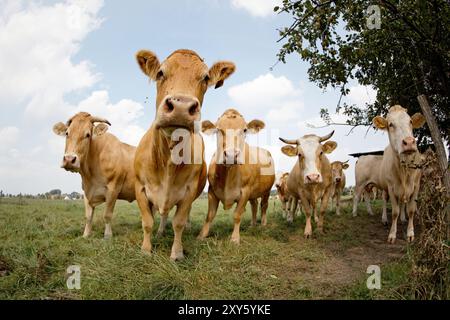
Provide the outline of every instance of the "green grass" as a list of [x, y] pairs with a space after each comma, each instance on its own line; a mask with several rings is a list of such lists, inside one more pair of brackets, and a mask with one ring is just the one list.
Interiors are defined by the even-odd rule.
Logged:
[[[325, 234], [319, 236], [313, 224], [313, 239], [303, 240], [304, 216], [297, 217], [291, 226], [282, 218], [280, 204], [270, 201], [267, 227], [250, 227], [249, 204], [241, 226], [241, 245], [237, 246], [229, 242], [233, 226], [232, 211], [225, 212], [220, 209], [213, 223], [210, 236], [205, 242], [196, 240], [207, 210], [207, 201], [201, 198], [194, 203], [191, 214], [192, 228], [184, 232], [183, 240], [186, 257], [182, 262], [173, 263], [169, 258], [173, 235], [170, 222], [163, 238], [153, 238], [154, 250], [151, 256], [140, 252], [142, 233], [139, 211], [135, 203], [117, 202], [113, 223], [113, 239], [103, 240], [104, 226], [102, 216], [104, 205], [95, 210], [93, 233], [90, 239], [83, 239], [84, 217], [83, 203], [78, 201], [22, 200], [16, 199], [0, 199], [0, 299], [313, 299], [318, 298], [351, 299], [406, 298], [395, 294], [396, 288], [407, 282], [408, 258], [383, 256], [383, 251], [403, 251], [402, 246], [391, 248], [385, 242], [388, 232], [381, 225], [380, 216], [368, 217], [361, 205], [359, 217], [352, 219], [349, 208], [344, 208], [340, 217], [328, 211], [325, 222]], [[382, 289], [375, 292], [365, 289], [367, 265], [381, 263], [383, 282]], [[67, 290], [66, 285], [66, 268], [71, 265], [79, 265], [81, 269], [81, 290]], [[374, 239], [380, 240], [376, 247], [371, 246]], [[378, 203], [374, 212], [380, 212]]]

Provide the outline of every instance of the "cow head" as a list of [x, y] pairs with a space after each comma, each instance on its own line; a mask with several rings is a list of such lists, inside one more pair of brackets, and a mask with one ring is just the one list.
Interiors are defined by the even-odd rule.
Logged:
[[296, 140], [291, 140], [280, 138], [281, 141], [287, 144], [291, 144], [288, 146], [283, 146], [281, 150], [286, 155], [293, 157], [297, 156], [299, 164], [304, 176], [304, 183], [307, 184], [321, 183], [323, 181], [321, 173], [322, 167], [322, 158], [324, 154], [329, 154], [337, 147], [337, 143], [333, 141], [328, 141], [323, 144], [322, 143], [330, 138], [334, 134], [334, 130], [331, 133], [323, 137], [321, 137], [314, 135], [306, 135]]
[[407, 114], [407, 110], [400, 106], [397, 105], [390, 108], [386, 118], [378, 116], [373, 119], [373, 123], [376, 128], [387, 131], [388, 133], [390, 144], [394, 151], [400, 155], [403, 154], [411, 154], [417, 152], [417, 148], [416, 141], [413, 135], [413, 129], [419, 128], [423, 126], [425, 122], [424, 116], [420, 113], [416, 113], [411, 117]]
[[334, 183], [340, 183], [343, 179], [344, 174], [343, 171], [344, 170], [349, 168], [348, 160], [344, 162], [338, 161], [332, 162], [331, 165], [332, 175], [332, 179]]
[[247, 124], [243, 117], [237, 110], [231, 109], [227, 109], [215, 124], [207, 120], [202, 122], [202, 131], [206, 134], [212, 134], [217, 133], [217, 150], [216, 155], [218, 159], [218, 163], [228, 165], [244, 163], [245, 138], [248, 133], [256, 133], [265, 127], [264, 122], [257, 120], [253, 120]]
[[196, 52], [189, 50], [182, 49], [175, 51], [161, 63], [153, 52], [145, 50], [139, 51], [136, 55], [137, 61], [142, 71], [152, 80], [156, 82], [157, 90], [156, 104], [157, 108], [156, 114], [155, 125], [157, 129], [162, 129], [164, 133], [169, 136], [175, 129], [182, 128], [193, 131], [195, 121], [199, 121], [201, 117], [201, 108], [204, 96], [207, 88], [213, 85], [217, 88], [221, 87], [226, 79], [235, 71], [235, 66], [232, 62], [224, 61], [217, 62], [209, 69]]
[[89, 152], [90, 144], [93, 136], [99, 136], [105, 133], [108, 129], [109, 122], [105, 119], [91, 116], [89, 113], [81, 112], [75, 115], [66, 122], [65, 124], [61, 122], [57, 123], [52, 127], [55, 134], [66, 137], [65, 151], [61, 167], [68, 171], [79, 172], [82, 165], [88, 159], [86, 159]]
[[289, 175], [289, 173], [285, 172], [287, 173], [278, 173], [276, 176], [275, 182], [275, 186], [278, 190], [282, 187], [283, 183], [285, 183], [286, 182]]

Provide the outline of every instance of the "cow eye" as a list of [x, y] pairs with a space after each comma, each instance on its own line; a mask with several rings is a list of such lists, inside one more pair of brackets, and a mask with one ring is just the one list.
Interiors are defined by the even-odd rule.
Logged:
[[390, 123], [389, 126], [390, 128], [394, 128], [394, 124], [392, 123]]
[[321, 151], [320, 154], [321, 157], [323, 155], [323, 151]]
[[205, 75], [204, 79], [203, 80], [207, 83], [208, 83], [210, 79], [209, 75]]
[[242, 131], [245, 133], [247, 133], [248, 129], [246, 128]]
[[66, 135], [67, 138], [68, 136], [69, 135], [67, 131], [66, 131], [65, 135]]
[[90, 133], [87, 133], [86, 136], [86, 138], [90, 138]]

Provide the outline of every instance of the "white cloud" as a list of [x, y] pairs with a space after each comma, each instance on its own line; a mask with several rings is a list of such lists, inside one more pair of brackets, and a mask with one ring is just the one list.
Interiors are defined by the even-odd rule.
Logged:
[[[92, 62], [84, 60], [76, 60], [76, 55], [87, 35], [99, 27], [102, 21], [98, 14], [103, 4], [103, 0], [68, 0], [51, 5], [29, 2], [1, 1], [0, 6], [0, 79], [0, 107], [4, 113], [14, 112], [17, 116], [14, 124], [9, 123], [0, 132], [0, 188], [10, 193], [31, 193], [44, 192], [54, 188], [60, 188], [64, 191], [81, 190], [79, 175], [70, 174], [59, 168], [62, 155], [64, 151], [64, 139], [55, 135], [51, 128], [56, 121], [65, 121], [76, 112], [83, 111], [107, 118], [112, 124], [110, 131], [125, 142], [136, 145], [145, 131], [138, 124], [138, 119], [142, 114], [143, 107], [140, 103], [127, 99], [111, 102], [108, 91], [94, 91], [94, 86], [102, 77], [96, 73]], [[72, 93], [83, 94], [84, 98], [79, 102], [68, 102], [66, 97]]]
[[370, 104], [375, 102], [376, 100], [376, 95], [377, 93], [375, 89], [374, 89], [370, 86], [365, 86], [361, 85], [357, 85], [352, 87], [350, 87], [350, 92], [346, 97], [350, 103], [357, 104], [355, 105], [363, 106], [367, 103]]
[[72, 0], [50, 6], [43, 6], [30, 3], [26, 6], [13, 5], [8, 1], [5, 6], [10, 15], [3, 14], [0, 24], [0, 69], [2, 73], [0, 77], [0, 101], [7, 101], [3, 106], [16, 103], [25, 103], [27, 116], [33, 118], [43, 119], [53, 112], [57, 112], [64, 107], [63, 95], [92, 86], [100, 78], [92, 70], [92, 65], [87, 61], [73, 63], [73, 58], [80, 48], [80, 44], [87, 34], [98, 27], [102, 21], [96, 15], [103, 4], [103, 0]]
[[232, 0], [231, 3], [234, 8], [239, 9], [243, 9], [249, 12], [252, 16], [259, 17], [265, 17], [274, 14], [274, 7], [281, 4], [281, 0]]
[[301, 90], [293, 85], [291, 80], [283, 76], [275, 77], [272, 73], [267, 73], [254, 79], [232, 87], [228, 90], [228, 94], [231, 99], [237, 108], [256, 111], [260, 114], [266, 114], [266, 118], [272, 121], [281, 122], [298, 118], [300, 113], [303, 108], [303, 102], [301, 99]]
[[137, 145], [145, 132], [146, 131], [137, 124], [138, 118], [143, 115], [143, 107], [141, 104], [131, 100], [124, 99], [115, 104], [110, 102], [108, 92], [103, 90], [104, 91], [95, 91], [87, 98], [79, 103], [79, 104], [74, 112], [85, 111], [97, 116], [104, 117], [112, 124], [109, 131], [123, 141], [132, 145]]

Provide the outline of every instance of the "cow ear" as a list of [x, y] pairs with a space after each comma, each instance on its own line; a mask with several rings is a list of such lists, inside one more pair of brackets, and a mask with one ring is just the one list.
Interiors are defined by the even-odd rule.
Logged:
[[337, 143], [333, 141], [328, 141], [324, 143], [322, 147], [323, 152], [329, 154], [336, 149], [337, 145]]
[[259, 120], [253, 120], [247, 124], [247, 129], [248, 129], [250, 133], [257, 133], [265, 127], [265, 123], [263, 121]]
[[348, 163], [344, 163], [346, 164], [343, 164], [343, 168], [344, 170], [349, 168], [349, 164]]
[[388, 124], [386, 119], [380, 116], [376, 116], [373, 120], [373, 123], [375, 127], [382, 130], [386, 129]]
[[215, 134], [217, 130], [215, 125], [210, 121], [208, 120], [206, 120], [202, 122], [202, 132], [206, 134], [206, 135], [210, 135]]
[[208, 82], [208, 86], [214, 85], [216, 89], [217, 88], [221, 87], [226, 79], [234, 72], [236, 68], [234, 63], [227, 61], [219, 61], [214, 64], [209, 70], [209, 76], [210, 78]]
[[66, 132], [68, 128], [65, 123], [59, 122], [53, 126], [53, 132], [57, 135], [61, 136], [65, 136]]
[[291, 157], [297, 156], [297, 147], [292, 146], [288, 145], [289, 146], [283, 146], [281, 149], [282, 153], [283, 153], [288, 156]]
[[156, 81], [157, 74], [160, 68], [160, 63], [157, 57], [153, 52], [146, 50], [141, 50], [137, 52], [136, 57], [139, 66], [145, 75], [146, 74], [152, 80]]
[[426, 121], [424, 116], [420, 113], [415, 113], [411, 118], [412, 123], [412, 127], [415, 129], [422, 127], [425, 123]]
[[100, 123], [96, 125], [93, 130], [94, 135], [99, 136], [104, 134], [108, 129], [109, 128], [107, 124], [103, 123]]

